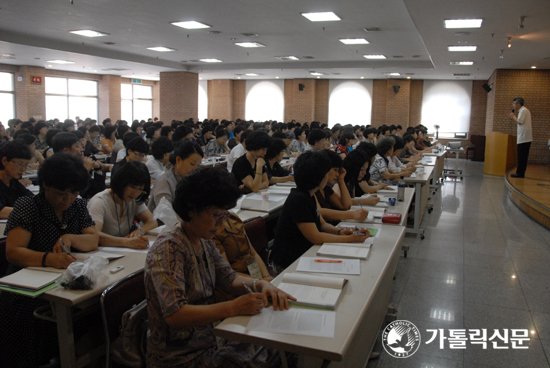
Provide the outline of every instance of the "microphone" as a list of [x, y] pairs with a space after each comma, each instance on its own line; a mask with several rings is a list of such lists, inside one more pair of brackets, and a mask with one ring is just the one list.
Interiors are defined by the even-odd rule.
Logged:
[[515, 111], [515, 109], [512, 109], [512, 113], [516, 112]]

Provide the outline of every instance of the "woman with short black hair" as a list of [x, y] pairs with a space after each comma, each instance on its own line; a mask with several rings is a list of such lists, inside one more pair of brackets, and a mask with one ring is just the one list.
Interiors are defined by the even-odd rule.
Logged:
[[243, 191], [247, 193], [252, 192], [256, 192], [269, 186], [269, 181], [266, 173], [265, 162], [264, 158], [271, 143], [271, 138], [267, 133], [260, 131], [254, 131], [250, 133], [245, 142], [247, 151], [246, 154], [238, 158], [234, 163], [232, 170], [234, 176]]
[[[258, 280], [237, 274], [220, 254], [212, 240], [222, 222], [228, 215], [228, 209], [233, 208], [241, 194], [240, 189], [232, 182], [229, 172], [215, 168], [206, 168], [184, 178], [178, 186], [173, 206], [177, 214], [183, 220], [175, 228], [157, 239], [148, 252], [145, 268], [145, 285], [148, 304], [149, 328], [147, 347], [147, 367], [154, 368], [174, 366], [185, 367], [249, 367], [254, 350], [253, 345], [231, 342], [218, 346], [213, 331], [215, 321], [238, 315], [253, 315], [268, 307], [268, 297], [276, 310], [288, 309], [288, 299], [296, 300], [264, 280]], [[218, 302], [213, 291], [217, 288], [237, 296], [235, 300]], [[250, 294], [247, 289], [254, 290]]]
[[[266, 163], [266, 172], [270, 185], [278, 183], [290, 182], [294, 181], [294, 177], [290, 173], [289, 171], [281, 167], [280, 162], [285, 154], [286, 144], [282, 139], [278, 138], [272, 138], [272, 142], [266, 153], [265, 157]], [[280, 133], [274, 133], [275, 135]]]

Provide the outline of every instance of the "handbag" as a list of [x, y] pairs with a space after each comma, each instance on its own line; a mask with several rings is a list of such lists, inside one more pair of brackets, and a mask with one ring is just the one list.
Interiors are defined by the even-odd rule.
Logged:
[[147, 325], [148, 323], [147, 300], [143, 300], [142, 302], [134, 306], [123, 314], [122, 319], [121, 331], [120, 335], [113, 343], [110, 350], [110, 355], [115, 362], [128, 367], [137, 368], [145, 367]]

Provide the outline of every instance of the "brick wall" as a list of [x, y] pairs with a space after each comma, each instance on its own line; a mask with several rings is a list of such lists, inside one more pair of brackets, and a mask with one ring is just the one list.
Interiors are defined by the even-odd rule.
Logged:
[[[110, 75], [103, 75], [98, 84], [98, 101], [99, 109], [98, 122], [100, 123], [107, 118], [111, 118], [112, 122], [121, 119], [121, 90], [122, 78], [120, 76]], [[129, 82], [129, 79], [124, 78], [125, 82]], [[131, 125], [131, 121], [127, 123]]]
[[424, 80], [410, 80], [410, 92], [409, 115], [409, 120], [407, 125], [401, 124], [404, 130], [410, 126], [415, 126], [421, 123], [421, 119], [423, 96], [423, 88]]
[[[20, 66], [15, 74], [15, 84], [14, 88], [15, 92], [15, 97], [16, 117], [17, 117], [24, 121], [32, 117], [36, 119], [44, 119], [46, 114], [45, 107], [45, 68], [41, 67]], [[42, 77], [42, 84], [36, 85], [31, 83], [31, 77], [33, 76]], [[22, 81], [17, 81], [18, 77], [22, 77]]]
[[[386, 92], [387, 96], [386, 101], [387, 101], [386, 108], [386, 125], [408, 125], [409, 121], [410, 95], [410, 80], [394, 80], [388, 79], [387, 82]], [[399, 86], [400, 88], [398, 93], [394, 93], [393, 86]]]
[[160, 72], [160, 109], [159, 119], [168, 124], [173, 120], [185, 120], [192, 117], [196, 120], [198, 119], [198, 74], [186, 72]]
[[387, 80], [373, 80], [373, 92], [372, 105], [371, 126], [378, 127], [386, 124], [386, 115], [387, 93], [386, 94]]
[[[490, 98], [495, 100], [493, 104], [487, 104], [487, 119], [486, 132], [496, 131], [514, 135], [517, 135], [517, 125], [510, 120], [509, 113], [512, 108], [512, 102], [515, 97], [523, 97], [525, 101], [525, 107], [531, 110], [533, 131], [533, 141], [529, 159], [529, 163], [550, 163], [550, 154], [547, 144], [550, 134], [550, 109], [548, 103], [548, 99], [550, 95], [550, 70], [497, 70], [493, 75], [494, 81]], [[492, 116], [488, 115], [491, 107]]]
[[316, 80], [315, 103], [315, 115], [314, 117], [315, 121], [319, 121], [321, 124], [326, 123], [328, 124], [329, 98], [329, 80]]
[[493, 130], [494, 107], [495, 103], [496, 84], [496, 70], [492, 75], [487, 83], [493, 90], [487, 94], [486, 114], [485, 133], [487, 134], [492, 132]]
[[231, 119], [233, 115], [233, 80], [208, 80], [208, 119]]
[[[316, 79], [295, 79], [293, 80], [285, 80], [284, 89], [284, 95], [285, 107], [284, 118], [287, 123], [293, 119], [299, 122], [310, 122], [316, 120], [316, 105]], [[304, 89], [300, 92], [299, 88], [300, 83], [304, 85]], [[328, 115], [328, 100], [327, 103], [327, 117]]]
[[481, 87], [487, 81], [473, 81], [471, 99], [471, 115], [470, 122], [469, 135], [485, 135], [486, 116], [487, 100], [487, 92]]
[[246, 81], [242, 80], [233, 80], [233, 107], [232, 120], [241, 119], [245, 119], [246, 92]]

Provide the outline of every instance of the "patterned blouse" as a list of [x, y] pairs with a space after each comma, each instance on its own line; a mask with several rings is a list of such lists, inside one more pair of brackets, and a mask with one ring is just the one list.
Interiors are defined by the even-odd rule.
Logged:
[[388, 170], [388, 167], [386, 161], [383, 157], [378, 154], [377, 153], [374, 164], [371, 166], [369, 171], [371, 176], [371, 180], [378, 182], [382, 181], [382, 182], [391, 184], [392, 180], [385, 180], [383, 176], [382, 177], [382, 173]]
[[305, 150], [306, 146], [305, 142], [300, 142], [296, 139], [295, 139], [290, 143], [289, 148], [292, 152], [296, 152], [303, 153]]
[[219, 154], [228, 153], [226, 149], [225, 145], [219, 146], [216, 139], [211, 139], [206, 145], [204, 152], [207, 157], [215, 157], [219, 155]]
[[147, 367], [193, 366], [194, 361], [203, 359], [202, 355], [211, 355], [216, 349], [216, 339], [213, 333], [213, 324], [187, 329], [172, 328], [165, 322], [166, 318], [177, 312], [186, 305], [204, 305], [216, 303], [213, 296], [216, 286], [225, 291], [238, 275], [222, 257], [212, 240], [201, 240], [203, 248], [202, 254], [195, 254], [195, 251], [183, 229], [179, 226], [158, 237], [148, 253], [145, 268], [145, 284], [148, 303], [149, 327], [147, 350]]

